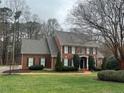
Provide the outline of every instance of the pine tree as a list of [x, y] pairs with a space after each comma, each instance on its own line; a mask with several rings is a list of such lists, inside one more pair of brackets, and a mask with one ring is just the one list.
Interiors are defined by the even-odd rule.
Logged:
[[73, 59], [74, 67], [78, 69], [79, 67], [80, 59], [78, 55], [76, 53], [73, 57]]
[[89, 56], [89, 63], [88, 61], [89, 66], [89, 70], [94, 70], [95, 66], [95, 61], [93, 57], [94, 56]]
[[55, 68], [56, 71], [61, 71], [63, 66], [61, 60], [60, 52], [58, 52], [57, 57]]

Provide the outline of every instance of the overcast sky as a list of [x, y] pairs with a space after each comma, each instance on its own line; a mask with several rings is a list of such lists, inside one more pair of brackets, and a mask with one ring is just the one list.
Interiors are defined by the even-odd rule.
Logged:
[[63, 24], [64, 22], [64, 20], [69, 12], [70, 8], [71, 10], [74, 4], [77, 0], [27, 0], [27, 3], [31, 9], [31, 12], [37, 14], [38, 14], [41, 19], [46, 20], [49, 18], [57, 18], [60, 23]]
[[[37, 14], [40, 18], [41, 20], [45, 20], [45, 21], [50, 18], [56, 18], [59, 22], [62, 26], [63, 25], [66, 17], [67, 17], [67, 15], [74, 5], [77, 0], [26, 0], [26, 3], [30, 8], [32, 14]], [[2, 4], [5, 5], [3, 4], [7, 1], [6, 0], [2, 0]]]

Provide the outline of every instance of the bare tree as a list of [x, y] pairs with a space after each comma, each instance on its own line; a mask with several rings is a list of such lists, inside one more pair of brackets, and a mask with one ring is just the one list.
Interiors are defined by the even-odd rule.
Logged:
[[74, 9], [72, 14], [75, 19], [75, 22], [76, 24], [81, 23], [91, 28], [96, 29], [96, 31], [100, 33], [104, 39], [108, 48], [110, 49], [115, 57], [119, 62], [122, 70], [123, 68], [124, 70], [124, 0], [87, 0], [87, 3], [86, 1], [85, 5], [81, 2], [79, 2], [78, 6], [75, 8]]

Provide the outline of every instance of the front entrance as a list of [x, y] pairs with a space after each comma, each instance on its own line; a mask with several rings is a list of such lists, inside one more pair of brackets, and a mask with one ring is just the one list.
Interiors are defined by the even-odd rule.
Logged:
[[85, 57], [81, 57], [80, 64], [80, 68], [83, 69], [87, 69], [87, 58]]

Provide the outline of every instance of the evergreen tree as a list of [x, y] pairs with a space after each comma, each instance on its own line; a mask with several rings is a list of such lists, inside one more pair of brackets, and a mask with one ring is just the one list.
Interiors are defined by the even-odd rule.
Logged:
[[95, 66], [95, 61], [93, 57], [94, 56], [89, 56], [88, 60], [90, 60], [88, 62], [89, 66], [89, 70], [94, 70]]
[[57, 57], [55, 68], [56, 71], [61, 71], [63, 66], [62, 61], [61, 63], [61, 59], [60, 52], [58, 52]]
[[74, 67], [78, 69], [79, 68], [80, 60], [79, 56], [76, 54], [73, 56], [73, 59]]

